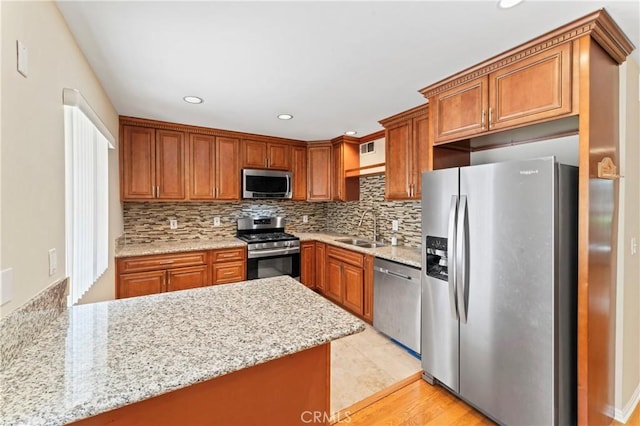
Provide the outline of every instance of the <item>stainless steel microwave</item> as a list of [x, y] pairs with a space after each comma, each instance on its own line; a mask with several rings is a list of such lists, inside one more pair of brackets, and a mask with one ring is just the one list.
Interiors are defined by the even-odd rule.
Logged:
[[242, 197], [246, 199], [267, 198], [277, 198], [288, 199], [292, 198], [291, 179], [291, 173], [284, 171], [249, 169], [242, 169]]

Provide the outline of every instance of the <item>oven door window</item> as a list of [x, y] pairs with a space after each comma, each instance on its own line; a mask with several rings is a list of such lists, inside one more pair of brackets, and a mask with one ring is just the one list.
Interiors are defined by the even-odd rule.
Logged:
[[300, 255], [298, 254], [249, 259], [247, 261], [247, 279], [265, 278], [277, 276], [288, 275], [298, 279], [299, 275], [299, 263]]

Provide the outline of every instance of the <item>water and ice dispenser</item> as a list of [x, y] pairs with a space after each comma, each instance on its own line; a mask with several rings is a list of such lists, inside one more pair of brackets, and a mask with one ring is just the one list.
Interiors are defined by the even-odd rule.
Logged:
[[446, 281], [448, 280], [447, 238], [444, 238], [432, 236], [427, 236], [425, 245], [426, 249], [426, 271], [427, 275]]

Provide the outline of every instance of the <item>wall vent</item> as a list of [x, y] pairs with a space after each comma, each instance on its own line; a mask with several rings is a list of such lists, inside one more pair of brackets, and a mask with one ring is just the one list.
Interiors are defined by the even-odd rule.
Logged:
[[374, 142], [369, 142], [360, 145], [360, 154], [362, 155], [371, 153], [375, 153], [375, 149]]

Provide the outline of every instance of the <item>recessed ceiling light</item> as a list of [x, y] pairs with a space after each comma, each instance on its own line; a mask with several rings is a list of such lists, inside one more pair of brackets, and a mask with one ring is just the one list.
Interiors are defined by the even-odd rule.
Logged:
[[356, 131], [350, 130], [352, 131], [345, 131], [344, 134], [349, 136], [353, 136], [357, 134], [357, 131]]
[[501, 8], [505, 9], [513, 7], [517, 5], [523, 1], [524, 0], [499, 0], [498, 2], [498, 6]]
[[293, 118], [293, 115], [289, 114], [280, 114], [276, 117], [279, 119], [284, 120], [289, 120]]
[[185, 102], [193, 104], [199, 104], [203, 103], [203, 99], [199, 97], [193, 96], [185, 96], [183, 99]]

